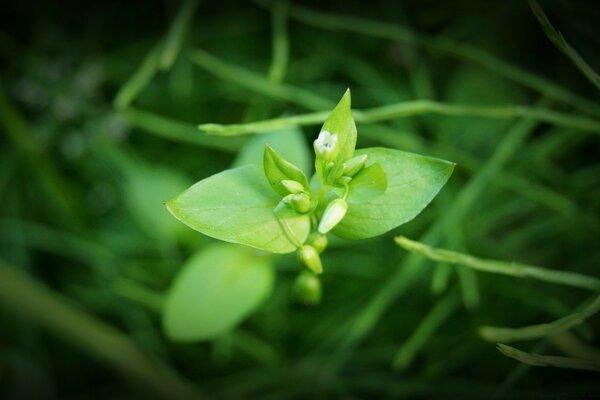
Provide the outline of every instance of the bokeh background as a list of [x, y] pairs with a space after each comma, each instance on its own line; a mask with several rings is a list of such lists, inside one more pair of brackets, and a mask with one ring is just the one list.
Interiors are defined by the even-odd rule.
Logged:
[[[35, 1], [3, 3], [0, 22], [0, 399], [186, 398], [238, 399], [369, 398], [600, 398], [598, 372], [525, 365], [503, 355], [477, 332], [482, 325], [516, 327], [549, 322], [572, 313], [594, 293], [581, 289], [453, 267], [407, 253], [393, 242], [397, 234], [473, 255], [598, 276], [600, 226], [599, 91], [547, 37], [525, 1], [398, 2], [384, 0], [367, 2], [200, 2], [180, 1], [116, 2]], [[276, 283], [266, 301], [236, 327], [210, 340], [179, 344], [164, 334], [160, 318], [165, 295], [187, 259], [216, 242], [172, 219], [162, 203], [195, 182], [228, 168], [250, 137], [213, 137], [195, 128], [200, 123], [242, 123], [330, 109], [349, 86], [356, 109], [424, 99], [473, 108], [455, 115], [418, 111], [382, 122], [358, 124], [359, 147], [384, 146], [438, 157], [458, 163], [453, 176], [436, 199], [414, 220], [377, 240], [333, 243], [324, 255], [323, 300], [317, 307], [296, 306], [289, 292], [300, 267], [294, 255], [275, 257]], [[600, 9], [596, 1], [541, 1], [549, 18], [591, 67], [600, 68]], [[598, 364], [599, 318], [591, 318], [570, 332], [515, 343], [523, 351], [562, 356], [588, 356]], [[541, 107], [549, 113], [532, 120], [518, 106]], [[318, 132], [319, 124], [301, 127], [308, 146]], [[168, 47], [170, 52], [157, 63], [154, 55]]]

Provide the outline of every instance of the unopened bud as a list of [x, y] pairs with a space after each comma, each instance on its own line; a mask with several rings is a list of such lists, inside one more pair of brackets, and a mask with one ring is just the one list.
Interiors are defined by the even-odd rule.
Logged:
[[297, 194], [291, 194], [283, 198], [283, 202], [291, 207], [299, 213], [305, 213], [309, 211], [311, 207], [311, 203], [310, 198], [307, 194], [303, 193]]
[[344, 186], [348, 184], [353, 178], [349, 176], [341, 176], [335, 181], [337, 185]]
[[318, 252], [313, 246], [309, 245], [303, 245], [298, 249], [297, 253], [298, 257], [305, 266], [315, 274], [321, 274], [323, 271], [321, 260]]
[[319, 224], [318, 229], [318, 233], [324, 234], [328, 232], [334, 228], [344, 217], [347, 211], [347, 204], [345, 200], [341, 198], [339, 198], [330, 202], [326, 208]]
[[302, 272], [296, 279], [294, 283], [293, 291], [295, 299], [299, 302], [308, 305], [315, 305], [320, 302], [322, 293], [321, 283], [318, 277], [309, 272]]
[[349, 160], [343, 164], [343, 175], [347, 176], [352, 177], [358, 173], [365, 165], [367, 158], [367, 154], [362, 154], [364, 155], [357, 156]]
[[304, 185], [299, 182], [292, 180], [282, 180], [281, 183], [285, 188], [287, 190], [292, 194], [296, 194], [301, 193], [305, 191]]
[[328, 240], [326, 236], [322, 234], [316, 232], [312, 232], [314, 233], [311, 233], [307, 241], [312, 246], [316, 249], [319, 254], [323, 252], [327, 247], [328, 243]]
[[318, 157], [325, 160], [331, 161], [335, 160], [336, 157], [339, 150], [338, 138], [337, 134], [326, 131], [321, 131], [318, 137], [314, 142], [314, 149], [317, 156]]

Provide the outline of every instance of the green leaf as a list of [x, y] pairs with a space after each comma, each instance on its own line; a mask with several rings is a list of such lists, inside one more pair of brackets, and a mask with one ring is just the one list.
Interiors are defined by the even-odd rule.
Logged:
[[387, 177], [387, 188], [383, 194], [367, 202], [349, 202], [347, 214], [332, 232], [338, 236], [347, 239], [365, 239], [383, 234], [411, 220], [423, 210], [435, 196], [449, 178], [454, 168], [454, 164], [447, 161], [392, 149], [378, 148], [359, 149], [356, 154], [368, 154], [368, 163], [379, 163], [383, 168]]
[[386, 192], [387, 184], [387, 177], [384, 169], [380, 163], [375, 163], [361, 170], [349, 183], [349, 192], [347, 200], [348, 204], [359, 203], [370, 201]]
[[271, 147], [267, 143], [264, 150], [264, 172], [271, 187], [280, 195], [285, 196], [291, 192], [282, 184], [282, 180], [292, 180], [301, 183], [307, 191], [309, 188], [308, 180], [302, 171], [297, 167], [284, 159]]
[[309, 177], [312, 172], [312, 153], [307, 145], [304, 135], [299, 127], [289, 127], [262, 134], [253, 135], [249, 141], [245, 144], [238, 154], [232, 165], [233, 168], [251, 164], [262, 165], [265, 145], [268, 144], [274, 149], [284, 158], [299, 168]]
[[274, 279], [274, 273], [269, 256], [258, 254], [242, 247], [228, 244], [217, 244], [202, 249], [189, 259], [178, 274], [168, 294], [163, 312], [163, 326], [169, 338], [178, 341], [196, 341], [214, 338], [232, 329], [258, 308], [271, 293]]
[[337, 135], [337, 145], [339, 149], [334, 162], [339, 163], [349, 160], [353, 156], [356, 144], [357, 134], [355, 123], [351, 113], [351, 97], [350, 90], [348, 89], [327, 119], [322, 127], [321, 132], [326, 131], [333, 135]]
[[219, 173], [197, 183], [175, 198], [166, 203], [168, 210], [179, 220], [194, 229], [206, 235], [228, 242], [242, 244], [274, 253], [290, 253], [298, 247], [286, 235], [287, 230], [299, 243], [303, 243], [307, 238], [310, 228], [309, 216], [291, 214], [279, 220], [275, 217], [274, 210], [280, 199], [269, 186], [260, 167], [256, 166], [246, 166]]

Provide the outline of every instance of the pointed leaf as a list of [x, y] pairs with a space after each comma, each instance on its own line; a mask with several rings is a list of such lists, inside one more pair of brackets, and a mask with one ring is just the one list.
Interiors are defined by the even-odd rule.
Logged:
[[264, 150], [264, 172], [270, 185], [275, 191], [282, 196], [286, 196], [290, 193], [282, 182], [284, 180], [292, 180], [300, 183], [309, 191], [308, 179], [300, 169], [284, 159], [271, 147], [267, 143]]
[[339, 147], [336, 157], [334, 161], [338, 163], [348, 160], [353, 156], [356, 144], [357, 136], [356, 126], [351, 114], [351, 96], [349, 88], [327, 119], [322, 127], [321, 132], [327, 131], [332, 135], [336, 135], [337, 146]]
[[172, 339], [178, 341], [194, 341], [210, 339], [218, 336], [235, 327], [262, 304], [272, 291], [274, 276], [271, 260], [268, 256], [258, 254], [240, 246], [225, 244], [217, 244], [202, 249], [189, 259], [178, 274], [168, 294], [163, 312], [163, 324], [166, 334]]
[[260, 167], [256, 166], [246, 166], [222, 172], [199, 182], [166, 204], [173, 216], [192, 228], [206, 235], [229, 242], [242, 244], [274, 253], [290, 253], [298, 247], [287, 238], [284, 228], [294, 235], [299, 243], [303, 243], [308, 235], [310, 228], [309, 216], [289, 214], [279, 222], [273, 211], [280, 199], [269, 186]]
[[310, 176], [312, 172], [312, 162], [313, 155], [308, 146], [302, 130], [298, 127], [290, 127], [269, 132], [253, 135], [249, 141], [243, 146], [233, 163], [232, 168], [238, 167], [250, 164], [262, 165], [265, 145], [268, 144], [280, 154], [285, 159], [296, 166], [304, 172], [306, 176]]
[[383, 234], [412, 219], [423, 210], [441, 189], [452, 173], [455, 164], [446, 161], [391, 149], [379, 148], [369, 148], [356, 151], [356, 155], [368, 154], [368, 162], [380, 164], [385, 171], [387, 179], [387, 188], [383, 194], [367, 202], [353, 203], [349, 202], [347, 214], [332, 232], [338, 236], [347, 239], [365, 239]]

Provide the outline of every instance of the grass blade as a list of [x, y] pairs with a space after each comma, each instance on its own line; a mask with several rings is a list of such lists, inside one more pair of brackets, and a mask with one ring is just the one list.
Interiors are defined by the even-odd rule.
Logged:
[[577, 52], [565, 39], [561, 33], [553, 27], [542, 8], [536, 0], [529, 0], [529, 4], [534, 14], [546, 35], [554, 45], [570, 59], [580, 71], [596, 88], [600, 89], [600, 76], [595, 71]]

